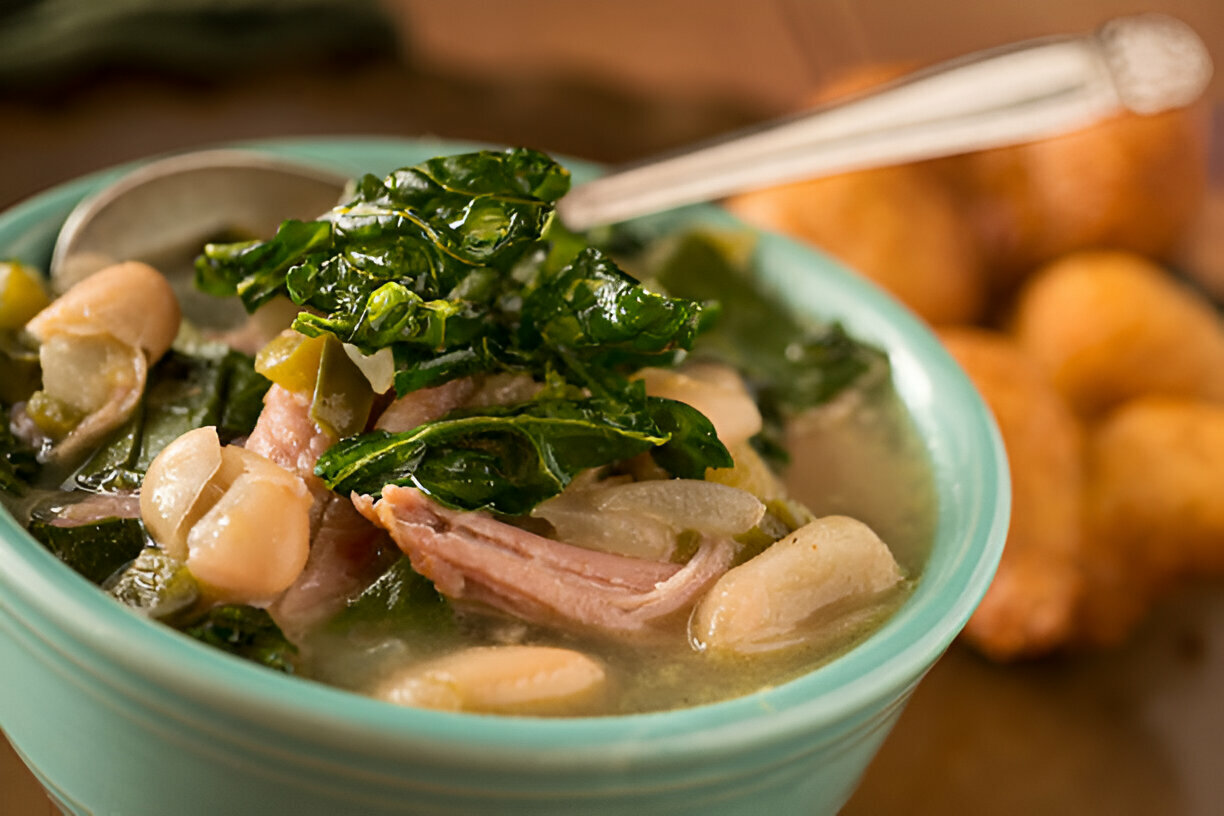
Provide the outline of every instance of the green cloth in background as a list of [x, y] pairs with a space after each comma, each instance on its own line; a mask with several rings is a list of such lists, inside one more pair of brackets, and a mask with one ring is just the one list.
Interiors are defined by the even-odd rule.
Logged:
[[280, 63], [299, 65], [340, 58], [389, 56], [397, 50], [395, 29], [375, 0], [0, 0], [0, 89], [15, 90], [62, 81], [106, 67], [132, 68], [171, 72], [204, 79]]

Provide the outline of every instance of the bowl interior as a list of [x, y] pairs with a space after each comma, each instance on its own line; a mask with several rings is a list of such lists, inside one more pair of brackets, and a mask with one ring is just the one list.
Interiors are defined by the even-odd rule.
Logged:
[[[896, 387], [926, 445], [937, 487], [938, 521], [931, 554], [915, 593], [883, 627], [847, 654], [794, 681], [738, 699], [684, 710], [630, 716], [557, 720], [476, 717], [396, 707], [243, 663], [130, 614], [70, 571], [34, 541], [6, 514], [0, 514], [0, 601], [32, 610], [41, 622], [78, 637], [118, 666], [146, 679], [149, 688], [169, 689], [257, 722], [277, 722], [305, 734], [325, 729], [339, 740], [357, 738], [376, 745], [414, 744], [437, 755], [452, 752], [495, 762], [521, 757], [526, 750], [579, 763], [585, 757], [606, 760], [611, 747], [633, 745], [640, 758], [668, 761], [687, 748], [735, 751], [783, 731], [807, 732], [900, 698], [953, 640], [984, 593], [999, 559], [1007, 527], [1009, 486], [1004, 451], [990, 415], [965, 376], [921, 322], [884, 293], [820, 253], [775, 235], [761, 236], [759, 264], [765, 285], [781, 292], [804, 314], [841, 320], [852, 334], [888, 350]], [[352, 138], [274, 141], [239, 145], [319, 164], [350, 175], [384, 172], [437, 155], [474, 147], [456, 142]], [[46, 267], [59, 225], [76, 202], [120, 175], [123, 167], [60, 186], [0, 216], [0, 254]], [[649, 221], [660, 229], [694, 220], [723, 224], [739, 223], [715, 207], [693, 207]], [[593, 165], [566, 161], [580, 181], [599, 172]], [[761, 717], [761, 712], [788, 712], [786, 717]]]

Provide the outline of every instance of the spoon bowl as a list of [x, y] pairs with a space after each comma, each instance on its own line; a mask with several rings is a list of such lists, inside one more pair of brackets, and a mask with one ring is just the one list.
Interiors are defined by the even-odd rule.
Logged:
[[284, 219], [312, 219], [337, 204], [349, 179], [330, 170], [260, 152], [235, 149], [212, 149], [170, 156], [139, 167], [80, 203], [71, 213], [56, 241], [50, 266], [51, 287], [60, 292], [105, 266], [128, 259], [146, 262], [163, 272], [172, 283], [186, 317], [221, 328], [239, 324], [244, 312], [235, 302], [211, 297], [198, 291], [192, 283], [192, 263], [204, 244], [216, 240], [228, 241], [271, 236]]

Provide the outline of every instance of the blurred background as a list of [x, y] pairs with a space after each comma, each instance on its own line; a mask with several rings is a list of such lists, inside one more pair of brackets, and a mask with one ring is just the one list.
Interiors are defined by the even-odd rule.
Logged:
[[427, 134], [522, 144], [608, 162], [628, 160], [793, 109], [829, 78], [866, 62], [931, 62], [1019, 38], [1090, 29], [1112, 16], [1157, 8], [1185, 19], [1208, 38], [1224, 30], [1224, 6], [1214, 0], [1169, 0], [1159, 3], [1124, 0], [996, 0], [988, 4], [954, 0], [929, 0], [919, 6], [898, 0], [629, 0], [589, 3], [537, 0], [509, 4], [474, 0], [109, 0], [4, 0], [0, 5], [0, 147], [5, 157], [0, 203], [5, 205], [79, 173], [152, 153], [221, 141], [265, 136], [332, 133]]
[[[801, 108], [831, 80], [866, 65], [924, 64], [1022, 38], [1090, 30], [1112, 17], [1146, 11], [1165, 11], [1193, 25], [1224, 65], [1224, 4], [1217, 0], [990, 0], [756, 0], [620, 0], [613, 2], [435, 0], [0, 0], [0, 208], [90, 171], [154, 154], [252, 138], [330, 134], [424, 135], [523, 145], [610, 163], [633, 160]], [[852, 814], [1034, 813], [1211, 814], [1224, 812], [1224, 776], [1218, 773], [1224, 741], [1224, 598], [1219, 583], [1190, 582], [1176, 597], [1165, 598], [1120, 646], [1002, 664], [958, 643], [929, 675], [846, 812]], [[48, 813], [48, 803], [6, 745], [0, 740], [0, 813], [13, 816]], [[1224, 92], [1224, 77], [1216, 75], [1206, 101], [1212, 119]], [[1218, 161], [1207, 168], [1218, 183]]]

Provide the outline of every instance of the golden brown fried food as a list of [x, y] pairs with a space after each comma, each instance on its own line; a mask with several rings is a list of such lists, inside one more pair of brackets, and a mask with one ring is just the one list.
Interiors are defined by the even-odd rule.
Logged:
[[1144, 258], [1125, 252], [1087, 251], [1063, 257], [1040, 270], [1018, 294], [1013, 323], [1015, 334], [1026, 351], [1048, 369], [1057, 387], [1083, 416], [1096, 416], [1131, 398], [1147, 394], [1181, 395], [1224, 402], [1224, 325], [1214, 307], [1199, 294], [1175, 281], [1165, 270]]
[[1033, 656], [1062, 647], [1074, 636], [1075, 617], [1080, 591], [1083, 437], [1078, 421], [1041, 368], [1032, 361], [1012, 339], [1002, 333], [968, 327], [944, 329], [939, 333], [948, 350], [969, 374], [995, 416], [1008, 453], [1012, 483], [1012, 512], [1008, 537], [996, 576], [984, 599], [964, 630], [964, 637], [987, 656], [1001, 660]]
[[[887, 289], [940, 329], [945, 344], [972, 376], [998, 420], [1011, 461], [1014, 515], [996, 579], [965, 631], [966, 640], [994, 659], [1017, 659], [1070, 647], [1119, 642], [1143, 616], [1154, 597], [1184, 574], [1224, 574], [1224, 500], [1212, 505], [1209, 486], [1224, 484], [1224, 421], [1214, 418], [1224, 407], [1224, 323], [1211, 305], [1158, 265], [1175, 257], [1195, 229], [1205, 230], [1207, 116], [1203, 106], [1147, 117], [1121, 115], [1078, 132], [1025, 145], [812, 181], [736, 197], [729, 206], [747, 220], [818, 245]], [[912, 66], [877, 63], [835, 78], [810, 98], [820, 105], [907, 74]], [[1200, 253], [1188, 256], [1200, 282], [1224, 264]], [[1008, 325], [1011, 335], [955, 324]]]
[[1218, 303], [1224, 303], [1224, 242], [1219, 239], [1224, 233], [1224, 189], [1214, 189], [1209, 192], [1197, 217], [1186, 238], [1185, 245], [1179, 254], [1178, 265], [1195, 285], [1201, 288], [1206, 295]]
[[944, 165], [949, 177], [973, 203], [969, 210], [997, 287], [1005, 290], [1038, 265], [1074, 250], [1102, 247], [1130, 250], [1156, 258], [1169, 258], [1193, 222], [1207, 187], [1207, 117], [1201, 108], [1188, 108], [1151, 116], [1125, 114], [1073, 133], [1016, 146], [974, 153]]
[[785, 233], [820, 247], [886, 289], [921, 316], [935, 325], [971, 322], [982, 316], [985, 304], [985, 280], [976, 246], [964, 223], [958, 202], [929, 167], [906, 165], [833, 176], [737, 195], [726, 202], [728, 208], [749, 223]]
[[[959, 198], [949, 190], [940, 174], [922, 163], [846, 174], [739, 195], [727, 200], [727, 207], [748, 222], [816, 244], [890, 292], [926, 320], [937, 325], [972, 322], [985, 312], [985, 279], [975, 240], [965, 229]], [[808, 97], [811, 105], [833, 104], [905, 75], [917, 67], [909, 62], [863, 64], [832, 76]]]
[[1085, 592], [1081, 624], [1084, 641], [1097, 644], [1120, 642], [1144, 613], [1152, 598], [1183, 577], [1208, 575], [1224, 577], [1224, 501], [1220, 500], [1224, 477], [1224, 406], [1189, 399], [1154, 396], [1135, 399], [1120, 407], [1091, 432], [1088, 444], [1086, 507], [1089, 546], [1085, 557]]

